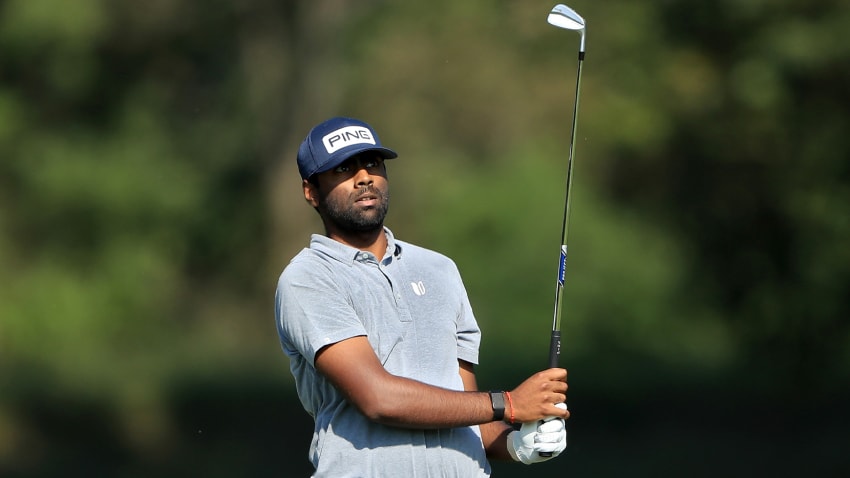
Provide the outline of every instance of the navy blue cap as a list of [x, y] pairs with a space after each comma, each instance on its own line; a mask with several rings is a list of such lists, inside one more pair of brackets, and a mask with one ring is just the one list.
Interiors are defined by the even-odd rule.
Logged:
[[316, 174], [331, 170], [353, 156], [366, 151], [373, 151], [385, 159], [391, 159], [399, 156], [393, 150], [383, 147], [375, 131], [366, 123], [357, 119], [342, 117], [336, 117], [327, 120], [313, 128], [301, 144], [298, 152], [297, 161], [302, 180]]

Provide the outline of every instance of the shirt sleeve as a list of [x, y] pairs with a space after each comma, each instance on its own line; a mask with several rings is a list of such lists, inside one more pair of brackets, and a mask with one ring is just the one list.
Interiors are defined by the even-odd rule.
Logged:
[[278, 282], [275, 297], [276, 320], [282, 346], [287, 354], [298, 353], [314, 365], [316, 353], [324, 347], [352, 337], [366, 335], [366, 331], [348, 300], [348, 295], [341, 285], [335, 282], [330, 271], [323, 267], [300, 262], [293, 262], [284, 270]]
[[452, 262], [455, 279], [458, 283], [457, 290], [460, 291], [460, 299], [461, 301], [459, 315], [457, 321], [457, 334], [458, 358], [477, 365], [479, 358], [479, 350], [481, 338], [481, 332], [475, 317], [464, 285], [458, 269]]

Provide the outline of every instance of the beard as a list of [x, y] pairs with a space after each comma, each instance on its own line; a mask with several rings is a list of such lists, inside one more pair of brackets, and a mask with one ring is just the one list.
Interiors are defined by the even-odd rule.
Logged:
[[[331, 198], [327, 195], [322, 195], [319, 199], [318, 209], [325, 220], [332, 224], [341, 232], [350, 232], [354, 233], [371, 232], [382, 228], [384, 220], [388, 211], [389, 193], [373, 187], [365, 187], [344, 198]], [[373, 207], [361, 208], [355, 206], [357, 199], [367, 193], [373, 195], [377, 198], [377, 205]]]

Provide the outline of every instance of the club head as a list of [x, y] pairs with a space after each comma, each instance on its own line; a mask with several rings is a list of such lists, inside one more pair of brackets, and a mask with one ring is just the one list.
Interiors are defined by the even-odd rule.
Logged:
[[548, 22], [553, 25], [560, 28], [577, 31], [585, 30], [585, 21], [581, 16], [568, 6], [562, 4], [558, 4], [553, 8], [548, 17]]
[[585, 40], [584, 42], [586, 24], [584, 19], [576, 12], [568, 6], [561, 4], [557, 4], [550, 12], [547, 19], [548, 23], [559, 28], [581, 32], [581, 44], [580, 51], [584, 52]]

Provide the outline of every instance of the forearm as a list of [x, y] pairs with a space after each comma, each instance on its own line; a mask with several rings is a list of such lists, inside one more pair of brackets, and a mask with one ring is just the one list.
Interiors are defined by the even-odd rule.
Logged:
[[371, 420], [384, 424], [398, 427], [432, 429], [486, 424], [493, 421], [493, 412], [488, 392], [449, 390], [402, 377], [391, 376], [379, 382], [368, 396], [350, 397], [355, 406]]
[[483, 444], [488, 458], [494, 460], [504, 460], [511, 461], [513, 460], [508, 451], [507, 446], [508, 434], [514, 429], [509, 425], [502, 421], [483, 424], [480, 427]]

